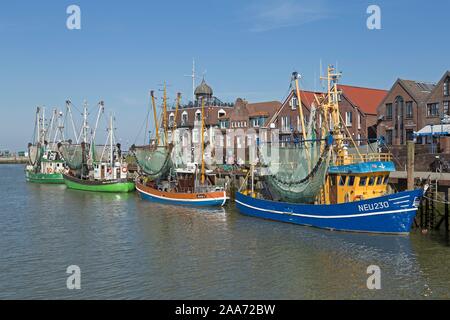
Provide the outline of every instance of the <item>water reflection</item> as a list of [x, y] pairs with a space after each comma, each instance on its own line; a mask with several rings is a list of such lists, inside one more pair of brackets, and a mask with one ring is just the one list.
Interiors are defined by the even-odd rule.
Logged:
[[[414, 233], [409, 237], [335, 232], [263, 220], [241, 215], [230, 205], [224, 208], [204, 209], [162, 205], [143, 201], [134, 193], [117, 195], [66, 190], [64, 186], [27, 185], [23, 180], [23, 169], [14, 167], [7, 169], [0, 167], [0, 173], [3, 178], [0, 182], [0, 236], [0, 298], [70, 298], [82, 299], [97, 298], [118, 299], [122, 298], [155, 299], [305, 299], [356, 298], [360, 299], [439, 298], [449, 298], [450, 278], [449, 268], [450, 248], [429, 236]], [[82, 269], [84, 289], [78, 293], [65, 289], [66, 266], [77, 263]], [[382, 291], [369, 291], [366, 286], [368, 265], [379, 265], [382, 271]]]

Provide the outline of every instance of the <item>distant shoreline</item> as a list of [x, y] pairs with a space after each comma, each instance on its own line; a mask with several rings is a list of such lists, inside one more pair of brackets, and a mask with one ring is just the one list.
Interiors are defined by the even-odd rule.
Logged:
[[3, 164], [27, 164], [28, 162], [28, 158], [26, 157], [9, 157], [1, 158], [0, 156], [0, 165]]

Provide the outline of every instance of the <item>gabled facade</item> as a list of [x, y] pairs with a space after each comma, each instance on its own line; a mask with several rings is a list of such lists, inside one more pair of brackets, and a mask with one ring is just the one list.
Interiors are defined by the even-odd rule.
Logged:
[[[371, 140], [377, 138], [377, 108], [381, 101], [387, 96], [388, 92], [387, 90], [376, 89], [345, 85], [339, 85], [338, 88], [342, 91], [340, 105], [342, 118], [351, 133], [353, 138], [363, 143], [369, 139]], [[351, 125], [346, 122], [351, 114], [352, 118]]]
[[445, 118], [450, 116], [450, 105], [449, 107], [450, 99], [450, 71], [447, 71], [427, 98], [426, 103], [426, 110], [424, 110], [423, 115], [427, 120], [427, 124], [434, 124], [432, 125], [440, 124]]
[[[394, 84], [386, 97], [380, 104], [377, 109], [378, 121], [377, 132], [379, 137], [383, 137], [388, 145], [405, 145], [408, 140], [414, 140], [414, 133], [429, 124], [435, 124], [440, 123], [441, 115], [443, 111], [445, 98], [443, 94], [443, 89], [446, 77], [444, 76], [440, 82], [441, 92], [434, 83], [421, 82], [410, 80], [398, 79]], [[419, 138], [417, 143], [427, 143]]]

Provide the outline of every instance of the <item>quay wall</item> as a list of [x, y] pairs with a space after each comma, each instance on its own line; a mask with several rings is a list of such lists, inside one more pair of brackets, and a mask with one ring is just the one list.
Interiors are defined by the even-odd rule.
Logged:
[[21, 157], [17, 156], [15, 157], [0, 157], [0, 164], [26, 164], [28, 161], [28, 157]]

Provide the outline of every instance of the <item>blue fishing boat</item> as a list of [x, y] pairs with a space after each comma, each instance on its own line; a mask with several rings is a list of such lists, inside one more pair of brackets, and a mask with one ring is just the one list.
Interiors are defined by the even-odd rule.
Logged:
[[[339, 92], [337, 88], [337, 81], [339, 74], [334, 73], [334, 67], [328, 67], [328, 93], [315, 99], [321, 103], [317, 110], [311, 110], [307, 128], [303, 132], [303, 141], [300, 146], [270, 146], [270, 153], [264, 150], [269, 144], [258, 145], [260, 166], [255, 184], [255, 169], [253, 165], [243, 185], [236, 195], [236, 206], [241, 213], [250, 216], [290, 223], [333, 230], [357, 232], [399, 234], [409, 234], [422, 197], [428, 186], [412, 190], [394, 193], [389, 186], [389, 174], [396, 170], [389, 153], [381, 153], [377, 142], [366, 146], [367, 152], [354, 141], [345, 126], [341, 125], [339, 110]], [[320, 121], [319, 129], [314, 129], [316, 113], [333, 124], [328, 126], [327, 122]], [[298, 76], [295, 72], [292, 78], [296, 81], [297, 97], [301, 97], [297, 80]], [[299, 107], [299, 119], [303, 119], [302, 108]], [[350, 140], [355, 145], [351, 149], [346, 141]], [[316, 134], [320, 134], [319, 139], [314, 139]], [[251, 180], [251, 187], [247, 186]]]
[[419, 189], [412, 191], [407, 191], [385, 196], [354, 202], [340, 204], [320, 205], [297, 204], [257, 199], [239, 192], [236, 194], [236, 205], [238, 210], [242, 213], [246, 215], [284, 222], [333, 230], [345, 231], [379, 233], [405, 234], [409, 234], [420, 200], [423, 195], [423, 190]]

